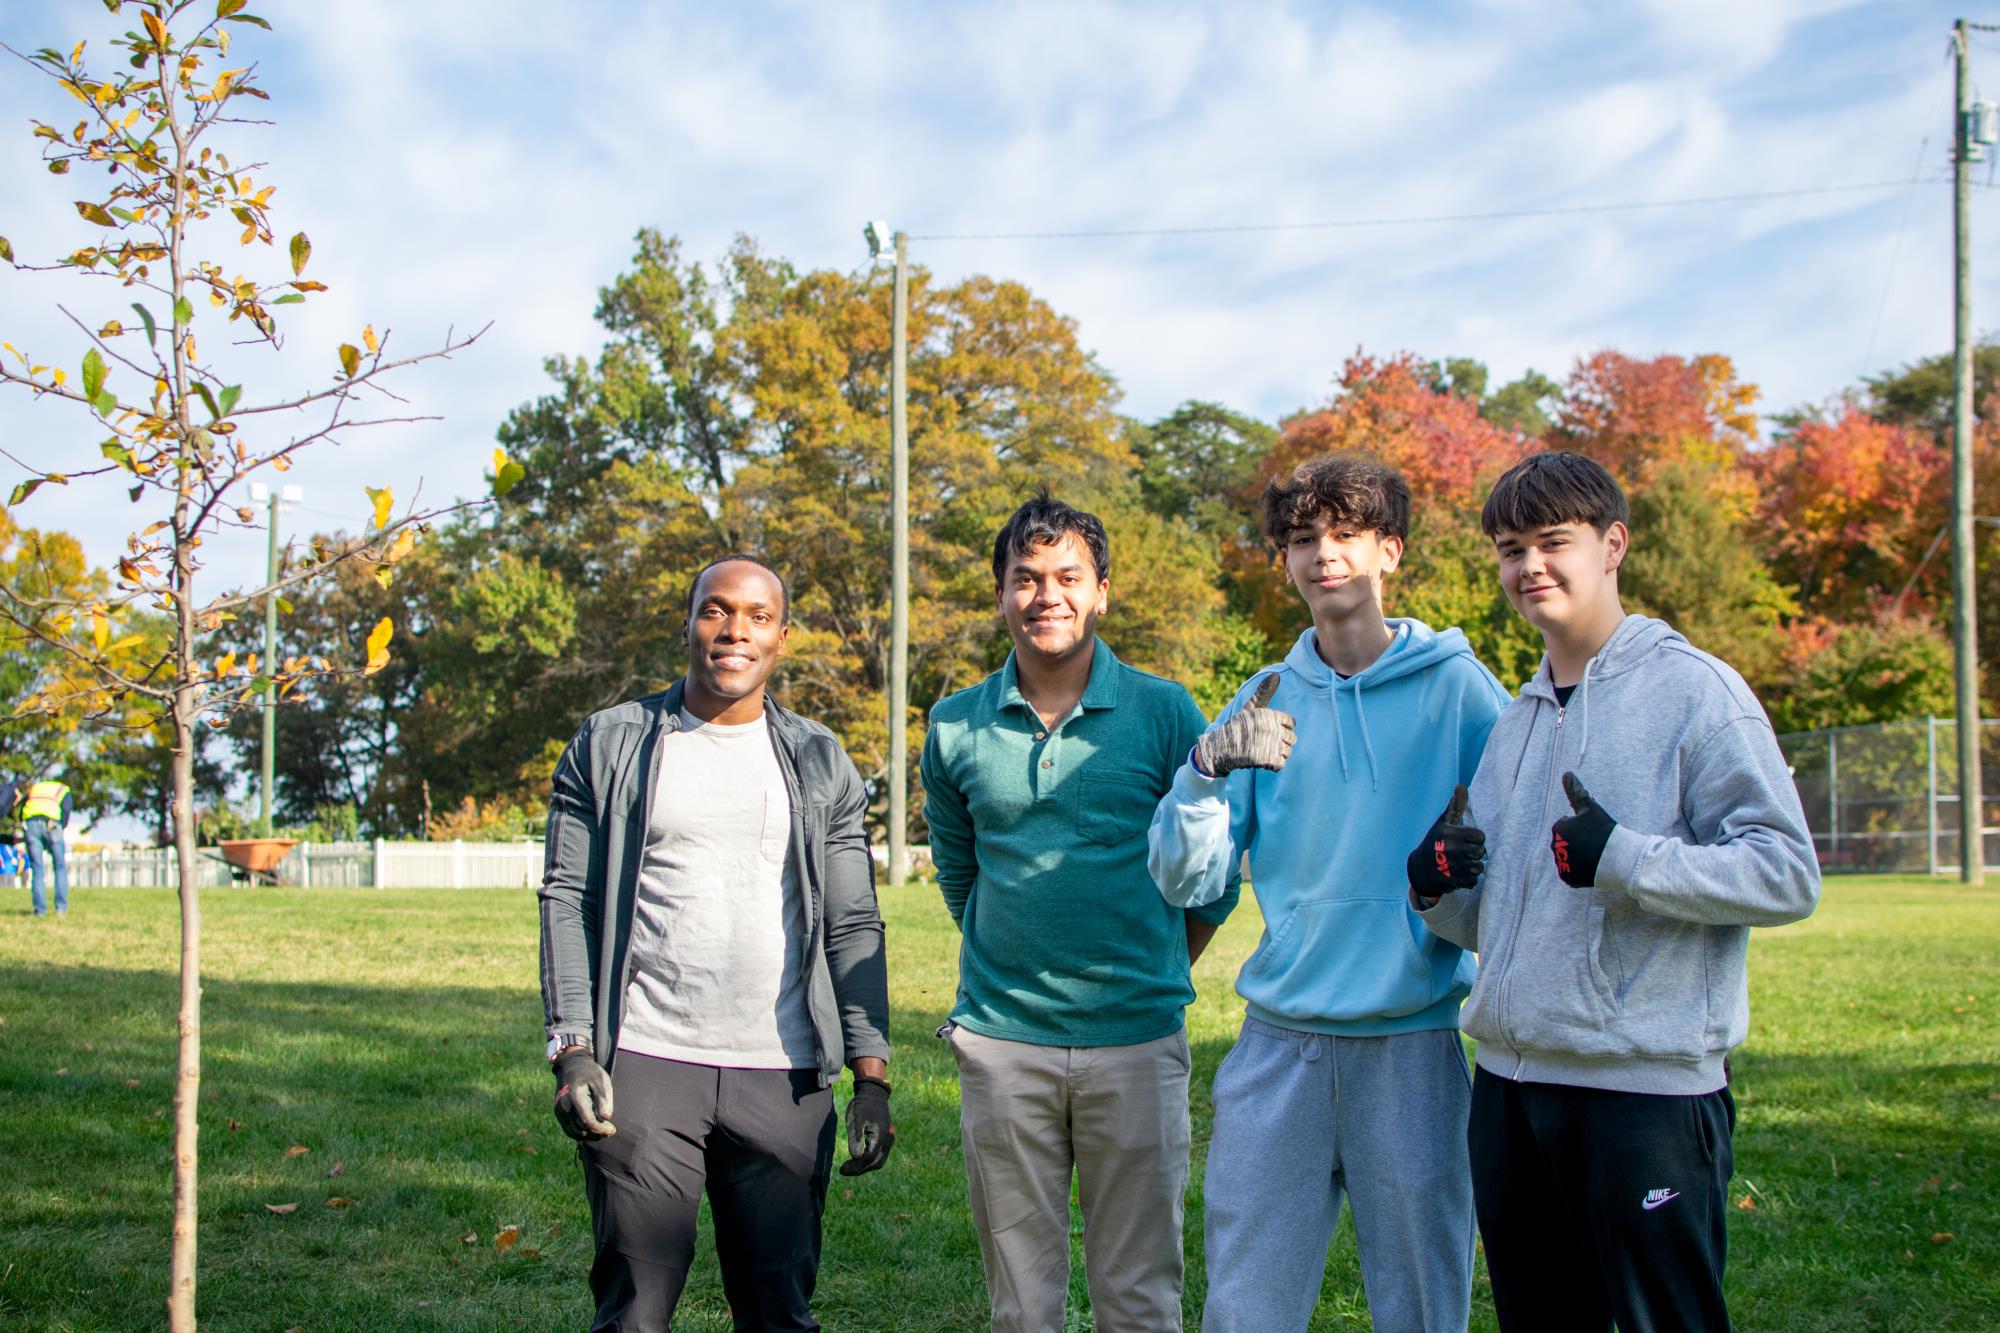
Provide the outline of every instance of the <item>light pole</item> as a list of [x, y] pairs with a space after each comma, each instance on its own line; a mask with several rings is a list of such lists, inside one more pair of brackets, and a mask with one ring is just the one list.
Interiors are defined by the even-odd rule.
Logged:
[[[302, 486], [288, 484], [276, 493], [262, 483], [251, 483], [252, 501], [268, 502], [268, 546], [266, 587], [274, 589], [265, 596], [265, 623], [263, 673], [267, 680], [275, 679], [277, 615], [277, 595], [274, 588], [279, 576], [279, 519], [282, 503], [299, 504], [303, 498]], [[275, 688], [267, 686], [262, 704], [261, 775], [259, 802], [259, 834], [267, 839], [272, 835], [273, 821], [275, 764]]]
[[[888, 882], [899, 887], [907, 880], [907, 694], [909, 534], [908, 523], [907, 352], [907, 235], [899, 230], [893, 233], [894, 276], [893, 291], [891, 384], [892, 559], [891, 638], [889, 671], [888, 814]], [[872, 258], [880, 256], [888, 224], [872, 220], [864, 229]]]
[[1956, 716], [1960, 785], [1961, 881], [1972, 884], [1983, 883], [1983, 785], [1980, 765], [1979, 680], [1976, 631], [1972, 455], [1973, 333], [1970, 289], [1971, 238], [1970, 165], [1984, 159], [1986, 146], [1995, 142], [1994, 112], [1991, 103], [1974, 104], [1970, 79], [1968, 23], [1961, 18], [1954, 27], [1956, 78], [1954, 180], [1955, 322], [1953, 393], [1953, 568]]

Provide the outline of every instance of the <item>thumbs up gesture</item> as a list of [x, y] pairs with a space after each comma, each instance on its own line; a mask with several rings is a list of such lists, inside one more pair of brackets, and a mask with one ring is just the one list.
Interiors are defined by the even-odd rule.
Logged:
[[1456, 787], [1447, 808], [1407, 859], [1406, 868], [1411, 889], [1422, 899], [1435, 899], [1455, 890], [1475, 886], [1483, 872], [1485, 853], [1485, 836], [1482, 830], [1464, 822], [1470, 795], [1463, 784]]
[[1563, 789], [1574, 813], [1553, 822], [1551, 848], [1559, 877], [1571, 887], [1584, 888], [1594, 885], [1601, 858], [1616, 823], [1595, 801], [1573, 771], [1562, 774]]
[[1239, 768], [1260, 768], [1275, 771], [1283, 769], [1295, 742], [1295, 719], [1288, 713], [1267, 707], [1280, 681], [1275, 671], [1264, 678], [1253, 694], [1240, 710], [1202, 735], [1195, 745], [1193, 759], [1197, 770], [1211, 777], [1221, 777]]

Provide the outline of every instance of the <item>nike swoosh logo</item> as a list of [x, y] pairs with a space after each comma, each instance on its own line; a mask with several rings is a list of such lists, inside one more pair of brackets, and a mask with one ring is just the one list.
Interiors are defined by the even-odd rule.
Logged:
[[1679, 1197], [1678, 1192], [1671, 1192], [1659, 1197], [1649, 1196], [1642, 1201], [1642, 1209], [1649, 1211], [1654, 1210]]

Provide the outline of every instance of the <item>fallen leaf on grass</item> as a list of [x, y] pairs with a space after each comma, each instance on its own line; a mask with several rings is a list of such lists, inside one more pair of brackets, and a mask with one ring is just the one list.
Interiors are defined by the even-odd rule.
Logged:
[[528, 1247], [524, 1247], [517, 1251], [518, 1256], [537, 1258], [543, 1257], [542, 1252], [538, 1249]]
[[303, 1327], [295, 1325], [288, 1328], [283, 1333], [303, 1333]]
[[327, 1198], [325, 1206], [329, 1208], [346, 1209], [355, 1206], [356, 1200], [347, 1197], [335, 1195]]
[[94, 1052], [94, 1045], [88, 1041], [82, 1044], [82, 1049], [87, 1053]]
[[59, 1067], [54, 1072], [55, 1076], [60, 1077], [66, 1077], [70, 1072], [67, 1067]]
[[267, 1203], [263, 1206], [271, 1213], [279, 1215], [288, 1215], [296, 1211], [299, 1205], [296, 1201], [279, 1204], [273, 1204]]
[[124, 1080], [124, 1085], [129, 1089], [136, 1089], [141, 1085], [140, 1080], [136, 1078], [128, 1078]]
[[495, 1236], [493, 1241], [496, 1251], [505, 1253], [514, 1247], [519, 1241], [521, 1234], [520, 1227], [513, 1225], [506, 1225]]
[[344, 1174], [345, 1167], [343, 1162], [336, 1162], [328, 1169], [327, 1176], [330, 1178], [336, 1178]]
[[1745, 1195], [1736, 1206], [1741, 1210], [1754, 1210], [1756, 1207], [1756, 1201], [1754, 1196], [1750, 1195]]
[[233, 1133], [240, 1131], [240, 1124], [236, 1119], [231, 1119], [228, 1124], [229, 1131]]
[[469, 1231], [458, 1238], [458, 1243], [462, 1245], [475, 1245], [479, 1239], [476, 1231]]
[[309, 1147], [301, 1144], [296, 1144], [287, 1148], [284, 1155], [286, 1159], [291, 1159], [310, 1153]]
[[1954, 1242], [1955, 1237], [1953, 1233], [1946, 1231], [1942, 1231], [1933, 1234], [1930, 1238], [1930, 1242], [1934, 1245], [1946, 1245]]

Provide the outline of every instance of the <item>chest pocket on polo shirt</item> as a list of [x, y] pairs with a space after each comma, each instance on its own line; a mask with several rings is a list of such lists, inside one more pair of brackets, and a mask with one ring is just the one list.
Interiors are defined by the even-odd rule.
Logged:
[[764, 798], [764, 814], [759, 854], [768, 862], [779, 865], [785, 859], [791, 835], [791, 811], [788, 793], [782, 788], [766, 791]]
[[1074, 781], [1077, 823], [1086, 841], [1108, 845], [1119, 845], [1135, 840], [1143, 846], [1150, 821], [1162, 795], [1156, 775], [1138, 770], [1096, 770], [1086, 766]]

